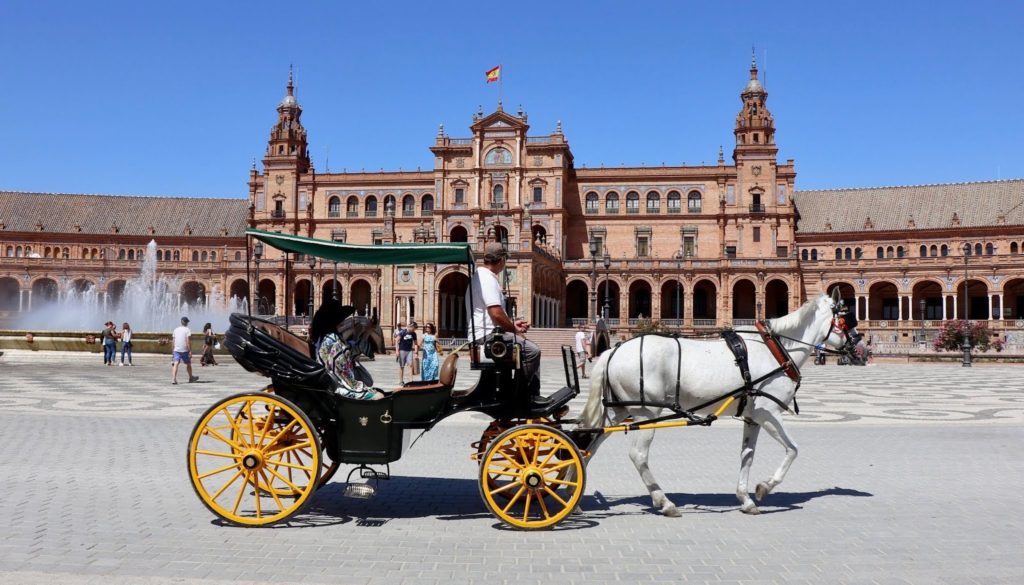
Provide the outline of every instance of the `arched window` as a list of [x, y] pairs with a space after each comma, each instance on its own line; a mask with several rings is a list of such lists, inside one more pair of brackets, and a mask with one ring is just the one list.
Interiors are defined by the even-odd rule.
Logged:
[[68, 247], [64, 247], [62, 252], [62, 256], [65, 260], [70, 258], [70, 250]]
[[863, 252], [862, 248], [856, 248], [855, 251], [855, 258], [859, 260], [863, 258]]
[[135, 260], [135, 251], [133, 250], [128, 250], [127, 256], [128, 260]]
[[596, 192], [591, 191], [586, 194], [586, 213], [597, 213], [599, 208], [599, 198]]
[[936, 257], [938, 252], [937, 246], [935, 245], [931, 245], [929, 249], [929, 255], [932, 257]]
[[208, 255], [207, 251], [202, 251], [201, 256], [201, 261], [205, 262], [208, 261]]
[[618, 213], [619, 207], [619, 198], [618, 194], [614, 191], [610, 191], [606, 196], [606, 213], [612, 213], [610, 214]]
[[234, 255], [234, 260], [236, 261], [240, 261], [241, 259], [241, 255], [240, 251], [236, 251]]
[[14, 257], [14, 250], [13, 246], [7, 246], [6, 248], [6, 252], [5, 256], [8, 257]]
[[655, 191], [649, 191], [647, 194], [647, 206], [647, 213], [660, 213], [660, 194]]
[[840, 248], [836, 248], [835, 251], [835, 259], [837, 260], [841, 260], [842, 258], [842, 249]]
[[894, 258], [894, 247], [890, 246], [886, 248], [886, 258]]
[[982, 245], [980, 242], [975, 244], [974, 249], [974, 254], [979, 256], [982, 255]]
[[812, 249], [811, 252], [811, 260], [813, 261], [817, 261], [818, 259], [818, 253], [817, 249]]
[[126, 258], [126, 250], [124, 249], [120, 249], [118, 253], [118, 255], [117, 259], [120, 260], [125, 260]]
[[389, 194], [384, 197], [384, 213], [393, 213], [395, 210], [396, 201], [394, 195]]
[[403, 197], [402, 202], [402, 216], [411, 216], [415, 215], [415, 198], [412, 194], [408, 194]]
[[943, 258], [944, 257], [948, 256], [949, 251], [947, 245], [943, 244], [940, 249], [940, 254]]
[[702, 209], [702, 197], [700, 192], [695, 190], [688, 193], [688, 213], [700, 213]]
[[22, 247], [21, 246], [17, 246], [16, 251], [16, 257], [23, 257], [24, 252]]
[[434, 202], [432, 194], [427, 194], [422, 197], [421, 202], [421, 214], [425, 216], [432, 215], [433, 211]]
[[358, 212], [359, 204], [357, 196], [350, 196], [346, 202], [346, 217], [358, 217]]
[[876, 256], [878, 259], [882, 259], [886, 256], [885, 255], [883, 247], [879, 246], [876, 250]]
[[902, 246], [898, 246], [896, 252], [896, 257], [899, 258], [903, 258], [905, 255], [905, 251], [903, 247]]
[[46, 258], [51, 258], [52, 251], [51, 247], [45, 247], [44, 249], [44, 253], [43, 257]]
[[920, 247], [919, 252], [920, 257], [927, 257], [927, 248], [923, 243]]
[[193, 251], [192, 256], [192, 261], [194, 262], [198, 262], [199, 260], [199, 252], [197, 251]]
[[163, 251], [161, 250], [157, 250], [156, 257], [157, 261], [163, 261]]
[[368, 196], [365, 202], [365, 217], [377, 217], [377, 199], [373, 196]]
[[485, 165], [512, 165], [512, 155], [507, 149], [500, 147], [496, 147], [488, 152], [485, 158]]
[[340, 217], [340, 198], [336, 196], [332, 196], [329, 200], [328, 205], [328, 217], [335, 218]]
[[667, 198], [667, 205], [669, 213], [679, 213], [681, 206], [681, 194], [677, 191], [669, 191]]
[[637, 214], [639, 211], [639, 194], [635, 191], [628, 191], [626, 198], [626, 204], [627, 214]]
[[801, 258], [804, 262], [808, 260], [808, 252], [806, 249], [802, 249], [804, 250], [801, 250]]
[[1017, 254], [1019, 250], [1018, 245], [1016, 242], [1012, 242], [1010, 246], [1010, 253], [1013, 254]]
[[504, 193], [504, 189], [503, 185], [498, 184], [493, 186], [492, 193], [492, 200], [493, 204], [498, 205], [503, 205], [505, 200]]
[[847, 261], [852, 259], [852, 249], [850, 248], [846, 248], [844, 252], [844, 257]]
[[210, 260], [211, 262], [215, 262], [217, 258], [217, 254], [215, 251], [211, 251], [213, 252], [210, 252]]
[[994, 247], [992, 243], [987, 243], [985, 247], [985, 251], [986, 255], [994, 255]]
[[174, 250], [173, 255], [173, 261], [180, 261], [180, 251], [178, 250]]

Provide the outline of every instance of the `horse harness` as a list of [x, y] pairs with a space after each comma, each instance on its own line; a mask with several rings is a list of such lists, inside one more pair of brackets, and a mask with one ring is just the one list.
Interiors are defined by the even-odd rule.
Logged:
[[[723, 330], [720, 335], [736, 359], [735, 361], [744, 382], [742, 386], [686, 411], [680, 405], [682, 347], [679, 341], [682, 337], [679, 333], [650, 333], [639, 336], [640, 344], [640, 401], [626, 401], [614, 399], [608, 378], [604, 379], [602, 400], [605, 407], [624, 407], [633, 406], [663, 408], [671, 410], [672, 414], [626, 425], [629, 430], [637, 430], [641, 424], [647, 424], [683, 418], [695, 425], [710, 426], [718, 417], [714, 414], [701, 416], [694, 413], [724, 399], [739, 399], [734, 416], [742, 416], [749, 398], [764, 397], [776, 403], [785, 411], [799, 414], [795, 393], [799, 388], [801, 381], [800, 371], [777, 336], [764, 321], [756, 321], [757, 332], [780, 366], [753, 380], [749, 370], [747, 346], [736, 330]], [[643, 339], [651, 335], [671, 338], [676, 341], [678, 351], [675, 395], [672, 403], [647, 400], [644, 389]], [[780, 374], [784, 373], [797, 384], [794, 396], [792, 410], [779, 399], [757, 388], [760, 383]], [[608, 360], [609, 365], [622, 342], [613, 348]]]

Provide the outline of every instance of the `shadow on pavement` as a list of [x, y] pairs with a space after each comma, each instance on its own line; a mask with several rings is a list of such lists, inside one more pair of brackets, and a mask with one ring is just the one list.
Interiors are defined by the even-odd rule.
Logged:
[[[874, 497], [871, 493], [848, 488], [833, 487], [827, 489], [809, 492], [777, 492], [768, 495], [758, 506], [762, 514], [767, 514], [802, 509], [802, 504], [818, 498], [832, 496], [861, 497]], [[584, 511], [598, 514], [602, 517], [607, 517], [636, 514], [659, 513], [653, 506], [649, 495], [622, 497], [607, 497], [597, 491], [593, 496], [584, 496], [582, 504]], [[704, 493], [694, 494], [681, 492], [665, 494], [684, 513], [722, 513], [738, 511], [740, 505], [733, 493]], [[644, 509], [631, 512], [618, 509], [624, 506], [636, 506]]]

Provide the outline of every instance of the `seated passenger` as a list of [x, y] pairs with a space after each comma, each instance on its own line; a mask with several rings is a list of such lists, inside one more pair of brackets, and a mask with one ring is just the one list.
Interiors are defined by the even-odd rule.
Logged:
[[352, 306], [343, 306], [337, 301], [332, 299], [324, 302], [314, 315], [310, 329], [310, 339], [313, 344], [315, 357], [319, 363], [323, 364], [328, 374], [334, 382], [338, 393], [345, 397], [354, 399], [377, 400], [385, 397], [384, 392], [365, 384], [357, 379], [354, 348], [341, 338], [339, 331], [345, 319], [355, 312]]

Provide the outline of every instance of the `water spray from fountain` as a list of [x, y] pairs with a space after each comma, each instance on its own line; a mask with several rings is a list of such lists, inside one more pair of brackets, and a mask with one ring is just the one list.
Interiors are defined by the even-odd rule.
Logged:
[[[209, 291], [187, 274], [171, 276], [159, 274], [156, 257], [157, 243], [151, 240], [142, 261], [139, 275], [127, 280], [119, 298], [109, 289], [107, 295], [100, 295], [99, 287], [90, 285], [82, 290], [69, 289], [66, 281], [61, 288], [66, 292], [54, 301], [33, 300], [31, 311], [23, 315], [16, 323], [17, 328], [33, 330], [98, 331], [107, 320], [112, 320], [119, 326], [127, 321], [135, 332], [168, 332], [178, 326], [181, 316], [188, 316], [193, 326], [198, 328], [209, 321], [217, 332], [227, 329], [229, 315], [234, 312], [246, 312], [246, 300], [233, 296], [225, 302], [224, 291], [216, 285]], [[187, 290], [182, 290], [185, 283], [193, 283]], [[102, 278], [99, 286], [106, 288]]]

